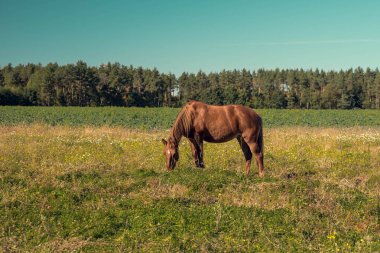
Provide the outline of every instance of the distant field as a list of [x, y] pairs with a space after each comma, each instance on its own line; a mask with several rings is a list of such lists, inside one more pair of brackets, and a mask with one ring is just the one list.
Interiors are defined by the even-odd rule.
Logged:
[[[168, 136], [168, 131], [159, 130], [151, 131], [126, 129], [122, 127], [92, 127], [49, 126], [39, 124], [33, 125], [0, 126], [0, 251], [7, 252], [380, 252], [379, 202], [380, 182], [380, 128], [333, 128], [287, 127], [270, 128], [265, 131], [265, 158], [266, 174], [264, 178], [258, 178], [256, 165], [252, 169], [252, 174], [246, 178], [244, 172], [244, 158], [236, 141], [220, 144], [205, 143], [205, 170], [197, 169], [193, 166], [188, 143], [184, 139], [180, 146], [180, 160], [177, 168], [168, 174], [164, 169], [161, 138]], [[81, 120], [80, 115], [91, 115], [93, 122], [109, 122], [99, 115], [116, 115], [119, 120], [135, 113], [137, 118], [146, 120], [150, 116], [160, 119], [154, 112], [168, 117], [166, 123], [157, 123], [161, 127], [168, 127], [177, 110], [93, 108], [76, 109], [68, 108], [6, 108], [7, 113], [13, 110], [24, 115], [27, 110], [31, 119], [33, 110], [37, 113], [35, 119], [54, 111], [56, 118], [62, 110], [68, 114], [62, 115], [61, 122], [71, 123], [70, 120]], [[328, 111], [329, 118], [335, 113], [353, 115], [358, 112], [340, 112]], [[314, 111], [300, 111], [306, 115], [319, 114]], [[74, 115], [68, 122], [63, 119], [69, 115]], [[278, 113], [270, 110], [262, 114]], [[297, 115], [292, 111], [282, 111], [291, 114]], [[364, 114], [376, 112], [359, 111]], [[141, 124], [132, 126], [153, 126]]]
[[[179, 110], [178, 108], [131, 108], [109, 107], [9, 107], [0, 107], [0, 125], [11, 125], [41, 123], [52, 125], [83, 126], [121, 126], [126, 128], [141, 129], [166, 129], [170, 128]], [[268, 128], [286, 126], [338, 127], [369, 126], [375, 127], [380, 126], [380, 110], [289, 110], [261, 109], [257, 112], [264, 118], [264, 127]]]

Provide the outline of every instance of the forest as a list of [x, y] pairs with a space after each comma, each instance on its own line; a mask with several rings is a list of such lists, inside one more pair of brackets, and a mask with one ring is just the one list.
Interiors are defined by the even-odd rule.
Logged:
[[360, 68], [336, 71], [325, 71], [317, 69], [278, 69], [270, 70], [264, 69], [252, 70], [224, 70], [217, 72], [206, 73], [200, 70], [196, 73], [185, 72], [177, 77], [171, 73], [162, 73], [155, 69], [148, 69], [140, 67], [127, 66], [117, 63], [107, 63], [97, 67], [89, 66], [85, 61], [79, 61], [74, 64], [60, 65], [56, 63], [43, 64], [20, 64], [16, 66], [9, 64], [0, 68], [0, 105], [65, 106], [100, 106], [155, 107], [180, 107], [189, 100], [197, 100], [216, 105], [229, 104], [243, 104], [254, 108], [303, 109], [380, 109], [380, 69]]

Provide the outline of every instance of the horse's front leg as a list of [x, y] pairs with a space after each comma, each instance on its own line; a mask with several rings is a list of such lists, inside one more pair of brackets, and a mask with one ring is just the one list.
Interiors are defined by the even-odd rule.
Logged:
[[199, 152], [196, 141], [193, 139], [189, 139], [192, 155], [193, 156], [196, 167], [200, 167], [199, 160]]
[[199, 167], [204, 168], [204, 163], [203, 159], [204, 155], [203, 143], [203, 139], [199, 134], [195, 134], [195, 138], [196, 142], [198, 145], [198, 149], [199, 153], [198, 151], [199, 159]]

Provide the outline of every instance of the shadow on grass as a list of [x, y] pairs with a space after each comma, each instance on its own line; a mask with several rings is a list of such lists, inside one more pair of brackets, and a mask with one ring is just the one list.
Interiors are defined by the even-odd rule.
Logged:
[[194, 191], [203, 190], [210, 192], [223, 188], [228, 185], [233, 184], [241, 183], [246, 184], [252, 184], [262, 182], [272, 182], [277, 180], [277, 179], [267, 176], [263, 178], [260, 178], [256, 175], [250, 174], [252, 175], [246, 176], [245, 174], [236, 172], [236, 171], [213, 169], [213, 168], [200, 169], [191, 167], [180, 167], [169, 173], [164, 173], [159, 176], [163, 183], [172, 184], [182, 184], [186, 186], [191, 187]]

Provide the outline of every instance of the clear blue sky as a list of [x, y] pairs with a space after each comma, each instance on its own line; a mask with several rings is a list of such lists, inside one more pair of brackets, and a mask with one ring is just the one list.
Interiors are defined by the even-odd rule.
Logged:
[[225, 69], [292, 68], [315, 68], [340, 70], [358, 66], [375, 68], [380, 66], [380, 0], [282, 0], [252, 1], [192, 0], [139, 0], [133, 1], [117, 0], [0, 0], [0, 66], [10, 63], [14, 64], [59, 62], [59, 64], [74, 63], [78, 60], [83, 60], [91, 65], [96, 66], [109, 61], [126, 65], [141, 66], [150, 68], [157, 67], [159, 71], [178, 74], [183, 71], [196, 72], [201, 69], [207, 72]]

